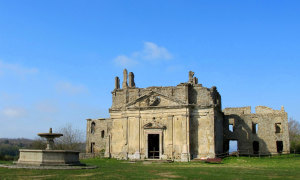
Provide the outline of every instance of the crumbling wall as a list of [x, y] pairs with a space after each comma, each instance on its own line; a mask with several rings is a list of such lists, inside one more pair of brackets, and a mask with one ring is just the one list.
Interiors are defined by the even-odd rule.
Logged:
[[214, 115], [214, 129], [215, 147], [215, 151], [216, 155], [220, 155], [225, 151], [223, 150], [224, 144], [223, 146], [224, 138], [224, 131], [223, 126], [224, 116], [222, 112], [217, 108], [215, 108]]
[[[288, 125], [287, 114], [284, 109], [278, 110], [274, 110], [268, 107], [258, 106], [256, 109], [256, 113], [251, 113], [251, 107], [235, 108], [228, 108], [224, 109], [225, 117], [224, 123], [225, 147], [228, 151], [228, 140], [238, 140], [238, 149], [241, 154], [258, 154], [263, 155], [283, 153], [289, 153], [289, 140]], [[277, 141], [281, 141], [283, 144], [282, 152], [278, 152], [277, 146]], [[281, 130], [280, 132], [276, 132], [276, 124], [280, 125]], [[255, 152], [254, 143], [258, 144], [259, 151]], [[229, 124], [233, 124], [233, 132], [229, 131]]]
[[[119, 87], [119, 81], [118, 83], [119, 78], [116, 76], [116, 86], [112, 93], [112, 105], [111, 110], [124, 109], [127, 104], [139, 98], [152, 92], [159, 93], [167, 97], [181, 101], [185, 105], [191, 104], [205, 107], [208, 106], [219, 105], [217, 106], [221, 107], [221, 97], [217, 90], [214, 86], [211, 88], [202, 87], [202, 84], [198, 84], [198, 80], [191, 78], [190, 82], [185, 83], [181, 83], [176, 86], [160, 87], [154, 86], [146, 88], [138, 88], [135, 86], [129, 87], [131, 86], [126, 86], [127, 81], [126, 76], [123, 80], [123, 85], [121, 90]], [[124, 75], [128, 74], [126, 68], [124, 71]]]
[[97, 153], [104, 152], [106, 148], [106, 144], [108, 140], [108, 136], [110, 128], [110, 124], [111, 120], [110, 119], [106, 119], [103, 118], [99, 119], [87, 119], [86, 142], [86, 152], [89, 153], [94, 152], [92, 153]]

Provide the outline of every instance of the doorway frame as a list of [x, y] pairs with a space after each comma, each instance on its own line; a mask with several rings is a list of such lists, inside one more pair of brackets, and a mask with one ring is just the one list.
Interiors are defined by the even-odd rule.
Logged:
[[161, 159], [163, 152], [163, 130], [161, 129], [145, 129], [144, 134], [145, 139], [144, 143], [145, 147], [145, 151], [146, 159], [149, 159], [148, 154], [148, 135], [151, 134], [158, 134], [159, 136], [159, 158], [157, 159]]

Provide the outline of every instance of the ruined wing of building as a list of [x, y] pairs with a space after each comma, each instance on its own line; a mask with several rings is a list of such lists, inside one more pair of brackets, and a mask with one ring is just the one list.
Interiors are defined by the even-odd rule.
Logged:
[[190, 71], [188, 82], [182, 83], [176, 86], [139, 88], [135, 86], [134, 75], [131, 71], [128, 78], [128, 71], [124, 69], [122, 87], [121, 89], [119, 76], [115, 78], [115, 88], [112, 92], [112, 105], [109, 110], [110, 118], [103, 119], [87, 119], [86, 152], [91, 153], [96, 153], [103, 152], [106, 157], [122, 159], [160, 159], [180, 161], [189, 161], [192, 159], [199, 159], [214, 158], [229, 151], [229, 141], [237, 141], [237, 149], [240, 154], [251, 155], [256, 154], [265, 155], [283, 153], [289, 153], [289, 142], [287, 114], [283, 107], [279, 110], [274, 110], [268, 107], [260, 106], [255, 108], [256, 113], [251, 113], [251, 107], [231, 108], [225, 108], [222, 112], [221, 101], [221, 96], [215, 86], [207, 88], [198, 83], [198, 79], [194, 76], [194, 72]]

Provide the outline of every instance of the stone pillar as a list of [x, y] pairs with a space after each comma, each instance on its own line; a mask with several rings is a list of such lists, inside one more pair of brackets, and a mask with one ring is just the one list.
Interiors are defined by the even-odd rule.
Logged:
[[198, 79], [199, 78], [195, 77], [193, 79], [193, 84], [198, 84]]
[[110, 146], [111, 148], [111, 135], [109, 134], [106, 139], [106, 141], [105, 152], [104, 157], [109, 158], [111, 157], [111, 153], [110, 150], [111, 152]]
[[188, 150], [187, 148], [188, 148], [186, 144], [184, 144], [182, 148], [181, 158], [181, 162], [188, 162], [189, 160], [189, 158], [188, 155], [189, 157]]
[[187, 82], [192, 83], [193, 83], [193, 79], [194, 73], [193, 71], [189, 71], [189, 81]]
[[129, 87], [135, 87], [134, 77], [134, 73], [132, 72], [130, 72], [129, 75]]
[[54, 140], [51, 138], [47, 138], [47, 145], [46, 150], [53, 150], [54, 148], [53, 149], [54, 145]]
[[116, 76], [115, 79], [115, 89], [120, 89], [120, 80], [118, 76]]
[[123, 74], [123, 79], [122, 88], [124, 89], [128, 87], [127, 81], [128, 77], [127, 76], [128, 74], [127, 69], [124, 69]]

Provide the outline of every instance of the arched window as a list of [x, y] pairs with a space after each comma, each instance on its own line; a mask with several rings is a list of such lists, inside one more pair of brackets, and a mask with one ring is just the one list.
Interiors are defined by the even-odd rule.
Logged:
[[95, 130], [95, 122], [92, 122], [91, 125], [91, 133], [94, 134]]
[[104, 138], [105, 134], [105, 131], [103, 129], [101, 132], [101, 138]]

